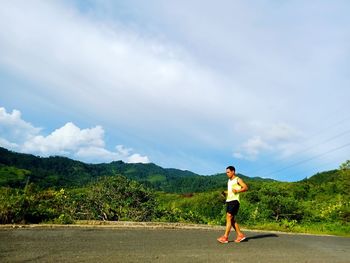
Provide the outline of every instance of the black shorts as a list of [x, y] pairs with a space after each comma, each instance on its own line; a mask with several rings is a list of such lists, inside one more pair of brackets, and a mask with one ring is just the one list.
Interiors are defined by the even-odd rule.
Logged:
[[235, 200], [227, 202], [226, 203], [226, 212], [232, 214], [230, 215], [235, 216], [238, 212], [240, 204], [239, 201]]

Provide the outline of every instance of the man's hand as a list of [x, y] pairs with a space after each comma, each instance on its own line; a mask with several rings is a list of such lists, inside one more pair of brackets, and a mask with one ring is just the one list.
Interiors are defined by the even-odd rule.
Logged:
[[237, 194], [237, 193], [241, 192], [240, 189], [233, 189], [233, 191], [232, 189], [233, 193]]

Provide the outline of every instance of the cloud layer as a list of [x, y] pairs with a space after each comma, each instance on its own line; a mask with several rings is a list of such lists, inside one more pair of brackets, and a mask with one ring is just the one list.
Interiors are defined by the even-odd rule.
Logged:
[[[349, 82], [348, 73], [350, 53], [348, 44], [350, 39], [348, 10], [349, 5], [339, 1], [318, 3], [317, 8], [311, 3], [288, 2], [278, 3], [271, 1], [255, 3], [224, 1], [219, 5], [212, 2], [193, 1], [166, 3], [156, 0], [146, 1], [17, 1], [3, 2], [0, 11], [0, 71], [9, 81], [0, 82], [0, 105], [10, 109], [19, 108], [23, 113], [32, 112], [31, 119], [45, 128], [38, 128], [20, 118], [19, 111], [5, 114], [22, 121], [21, 127], [26, 133], [14, 132], [19, 126], [8, 127], [1, 139], [1, 144], [43, 154], [70, 154], [89, 161], [120, 158], [129, 161], [137, 160], [148, 161], [148, 157], [133, 152], [129, 147], [142, 150], [153, 161], [166, 167], [180, 167], [207, 174], [219, 171], [229, 163], [239, 162], [243, 170], [267, 161], [278, 164], [281, 157], [288, 157], [318, 142], [321, 146], [303, 152], [301, 158], [311, 156], [347, 142], [349, 137], [342, 137], [331, 145], [321, 142], [349, 128], [344, 121], [341, 129], [333, 130], [327, 127], [341, 120], [339, 112], [348, 112]], [[338, 152], [334, 164], [345, 158], [345, 154]], [[82, 129], [72, 123], [82, 123], [91, 129]], [[44, 135], [42, 129], [50, 129], [52, 133]], [[108, 145], [129, 145], [112, 149]], [[326, 131], [316, 140], [314, 135]], [[108, 135], [104, 141], [104, 129]]]
[[[77, 11], [58, 2], [46, 2], [38, 1], [33, 3], [5, 4], [2, 8], [0, 24], [2, 28], [9, 28], [0, 37], [1, 56], [0, 63], [9, 69], [25, 77], [33, 83], [33, 91], [49, 101], [64, 100], [67, 109], [100, 119], [102, 115], [108, 123], [118, 120], [117, 127], [125, 127], [129, 132], [135, 130], [147, 138], [155, 136], [164, 143], [178, 136], [189, 137], [196, 143], [209, 143], [219, 148], [225, 143], [217, 138], [226, 138], [231, 141], [230, 147], [237, 146], [241, 136], [231, 131], [234, 127], [225, 128], [225, 121], [231, 120], [232, 126], [245, 125], [246, 117], [258, 120], [262, 118], [271, 125], [282, 120], [274, 113], [264, 107], [259, 87], [262, 83], [252, 90], [252, 85], [241, 84], [228, 75], [202, 63], [193, 53], [175, 42], [160, 40], [157, 36], [146, 31], [139, 31], [122, 23], [109, 24], [104, 21], [100, 22], [93, 17], [83, 16]], [[214, 35], [217, 29], [213, 28], [208, 33]], [[161, 123], [166, 132], [156, 127]], [[238, 46], [233, 46], [232, 52], [236, 53]], [[187, 25], [195, 26], [190, 20]], [[186, 11], [185, 18], [190, 17]]]
[[21, 113], [17, 110], [13, 110], [12, 113], [7, 113], [6, 108], [0, 107], [0, 146], [20, 152], [35, 154], [42, 156], [50, 156], [55, 155], [66, 156], [88, 162], [108, 162], [118, 160], [122, 160], [131, 163], [149, 163], [148, 156], [143, 156], [121, 145], [117, 145], [114, 151], [110, 151], [105, 148], [104, 135], [104, 131], [102, 127], [98, 126], [91, 128], [81, 129], [71, 122], [66, 123], [65, 125], [55, 130], [47, 136], [41, 134], [41, 129], [35, 127], [21, 118]]

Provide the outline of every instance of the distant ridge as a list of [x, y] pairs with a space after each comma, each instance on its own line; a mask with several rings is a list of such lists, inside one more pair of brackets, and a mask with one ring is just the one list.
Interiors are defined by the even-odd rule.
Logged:
[[[0, 186], [23, 187], [26, 183], [31, 182], [43, 188], [75, 187], [82, 186], [93, 181], [102, 176], [107, 176], [122, 175], [130, 179], [138, 181], [149, 187], [166, 192], [186, 193], [193, 192], [200, 192], [209, 190], [225, 188], [227, 179], [225, 173], [208, 176], [199, 175], [190, 171], [171, 168], [163, 168], [153, 163], [125, 163], [122, 161], [114, 161], [110, 163], [90, 164], [60, 156], [42, 157], [11, 151], [5, 148], [0, 147]], [[242, 175], [238, 175], [248, 182], [253, 181], [274, 181], [271, 179], [265, 179], [257, 177], [252, 178]]]

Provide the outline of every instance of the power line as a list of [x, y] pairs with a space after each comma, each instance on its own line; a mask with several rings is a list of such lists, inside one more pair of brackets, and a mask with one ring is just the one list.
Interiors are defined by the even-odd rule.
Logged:
[[333, 124], [329, 125], [317, 132], [310, 136], [312, 137], [316, 136], [325, 132], [326, 131], [328, 131], [328, 129], [336, 127], [348, 120], [350, 120], [350, 116], [348, 116], [344, 118], [337, 122]]
[[[340, 162], [339, 159], [339, 158], [332, 158], [332, 160], [326, 161], [321, 163], [316, 166], [318, 167], [309, 167], [305, 169], [303, 169], [304, 174], [308, 174], [312, 176], [313, 175], [320, 172], [325, 171], [325, 169], [329, 170], [338, 169], [340, 165], [340, 163], [344, 161], [343, 158]], [[336, 166], [334, 165], [335, 161], [335, 159], [337, 159], [337, 164]], [[300, 179], [304, 179], [306, 177], [311, 177], [309, 176], [303, 176], [305, 177]], [[325, 168], [326, 167], [328, 168]]]
[[346, 147], [350, 146], [350, 142], [346, 144], [332, 149], [328, 151], [314, 156], [304, 160], [298, 162], [288, 166], [282, 168], [266, 174], [260, 177], [266, 177], [272, 174], [274, 174], [285, 170], [309, 161], [320, 157], [330, 153], [341, 149]]
[[[350, 116], [345, 116], [347, 117], [344, 117], [338, 121], [332, 124], [328, 125], [320, 130], [312, 134], [308, 139], [304, 140], [304, 143], [308, 141], [311, 141], [323, 134], [331, 129], [333, 129], [344, 123], [350, 123], [346, 121], [350, 120]], [[327, 143], [348, 133], [350, 132], [350, 130], [346, 130], [346, 131], [331, 137], [318, 143], [315, 143], [310, 146], [290, 155], [280, 159], [278, 161], [284, 160], [288, 158], [293, 157], [300, 154], [308, 151], [312, 149], [317, 146]], [[326, 121], [334, 118], [330, 116], [338, 115], [339, 112], [344, 112], [342, 107], [339, 108], [339, 109], [330, 114], [324, 118], [320, 118], [320, 122], [325, 123], [329, 123], [329, 121]], [[246, 174], [250, 174], [259, 172], [264, 170], [265, 168], [278, 165], [277, 164], [277, 162], [269, 162], [269, 164], [259, 168], [255, 169], [251, 172], [247, 172]], [[310, 159], [314, 159], [322, 156], [322, 153], [321, 156], [313, 157]], [[332, 153], [333, 149], [329, 151]], [[292, 167], [296, 164], [294, 164], [290, 166]], [[272, 174], [277, 172], [275, 170]], [[288, 168], [282, 168], [283, 170]]]
[[[314, 148], [315, 147], [331, 141], [344, 135], [348, 133], [350, 133], [350, 130], [347, 130], [343, 132], [325, 140], [319, 143], [315, 144], [312, 145], [302, 150], [292, 154], [292, 155], [284, 157], [284, 158], [279, 159], [279, 161], [282, 161], [289, 158], [300, 154], [308, 151]], [[259, 171], [264, 169], [265, 168], [269, 167], [272, 165], [267, 165], [260, 168], [254, 170], [249, 173], [255, 173]]]

